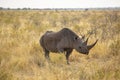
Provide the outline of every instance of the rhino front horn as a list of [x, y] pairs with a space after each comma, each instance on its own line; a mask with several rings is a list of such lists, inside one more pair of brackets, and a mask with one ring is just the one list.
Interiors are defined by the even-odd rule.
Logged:
[[87, 46], [88, 51], [89, 50], [95, 46], [98, 40], [98, 38], [95, 42], [95, 43], [92, 44]]

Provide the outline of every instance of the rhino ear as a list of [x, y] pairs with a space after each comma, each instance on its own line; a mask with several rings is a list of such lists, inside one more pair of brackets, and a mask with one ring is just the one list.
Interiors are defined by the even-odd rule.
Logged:
[[85, 35], [81, 35], [83, 40], [85, 39]]

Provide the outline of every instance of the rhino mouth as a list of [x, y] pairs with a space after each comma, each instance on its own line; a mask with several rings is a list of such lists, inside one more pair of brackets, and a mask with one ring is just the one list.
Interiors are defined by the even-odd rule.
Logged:
[[84, 54], [88, 55], [90, 53], [88, 52]]
[[86, 55], [87, 55], [90, 53], [88, 52], [79, 52]]
[[76, 51], [82, 54], [88, 55], [89, 53], [89, 51], [84, 51], [76, 49]]

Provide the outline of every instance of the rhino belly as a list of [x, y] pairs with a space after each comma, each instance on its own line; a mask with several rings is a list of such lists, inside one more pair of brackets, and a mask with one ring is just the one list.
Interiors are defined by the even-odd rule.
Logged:
[[46, 49], [51, 52], [58, 52], [57, 45], [58, 44], [54, 41], [52, 41], [46, 44]]

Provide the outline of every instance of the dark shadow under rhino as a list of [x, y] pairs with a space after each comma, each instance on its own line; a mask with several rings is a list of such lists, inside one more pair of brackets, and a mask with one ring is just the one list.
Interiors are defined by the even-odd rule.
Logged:
[[62, 53], [60, 52], [65, 52], [67, 63], [68, 65], [69, 63], [69, 57], [73, 50], [74, 49], [80, 53], [84, 54], [88, 54], [90, 50], [90, 49], [94, 47], [98, 40], [94, 41], [96, 42], [90, 45], [87, 45], [88, 39], [87, 37], [86, 41], [82, 41], [84, 40], [77, 35], [71, 30], [67, 28], [63, 28], [63, 29], [57, 32], [49, 31], [48, 31], [43, 35], [42, 36], [40, 39], [40, 44], [42, 47], [45, 53], [45, 57], [46, 59], [50, 59], [49, 57], [49, 53], [52, 52], [58, 52]]

